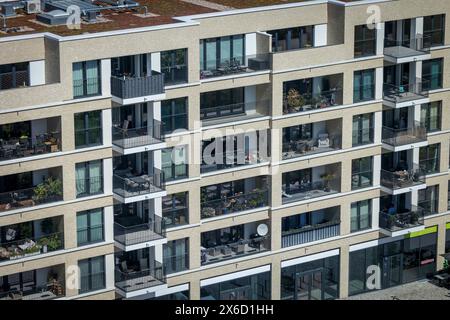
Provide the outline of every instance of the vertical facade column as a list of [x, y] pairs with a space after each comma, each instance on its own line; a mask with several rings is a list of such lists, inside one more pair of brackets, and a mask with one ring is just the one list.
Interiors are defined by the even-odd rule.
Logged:
[[74, 125], [74, 114], [70, 113], [71, 114], [65, 114], [61, 115], [61, 137], [62, 151], [64, 152], [68, 151], [76, 149], [75, 148], [75, 138], [74, 134], [75, 130]]
[[384, 53], [384, 48], [385, 28], [385, 23], [383, 22], [379, 23], [377, 23], [376, 28], [376, 35], [377, 39], [376, 44], [376, 54], [379, 55], [383, 55]]
[[382, 67], [380, 68], [376, 68], [375, 71], [375, 98], [376, 100], [380, 100], [383, 99], [383, 69]]
[[111, 79], [110, 81], [111, 75], [111, 59], [102, 59], [101, 62], [101, 92], [103, 96], [110, 96], [111, 94]]
[[347, 298], [348, 296], [349, 273], [349, 246], [347, 245], [343, 245], [340, 249], [340, 267], [339, 288], [339, 298]]
[[444, 253], [445, 253], [446, 235], [446, 222], [441, 220], [441, 224], [440, 222], [438, 226], [437, 248], [437, 254], [436, 269], [438, 270], [443, 269], [444, 259], [440, 255]]
[[277, 257], [276, 259], [275, 256], [272, 260], [271, 269], [271, 292], [272, 290], [271, 300], [280, 300], [281, 298], [281, 260]]

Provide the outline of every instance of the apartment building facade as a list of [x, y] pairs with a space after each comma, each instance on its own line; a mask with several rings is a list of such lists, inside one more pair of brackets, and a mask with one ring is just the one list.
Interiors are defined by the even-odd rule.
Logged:
[[[367, 280], [374, 265], [380, 269], [379, 290], [423, 278], [444, 266], [441, 254], [450, 251], [450, 116], [448, 110], [450, 102], [450, 26], [447, 16], [450, 6], [447, 0], [347, 1], [316, 0], [283, 4], [268, 0], [266, 5], [194, 14], [177, 14], [170, 23], [82, 33], [92, 25], [81, 23], [81, 32], [49, 28], [41, 32], [0, 36], [0, 299], [277, 299], [314, 300], [344, 298], [374, 289]], [[213, 155], [216, 161], [207, 161], [205, 154]], [[226, 0], [209, 2], [226, 6]]]

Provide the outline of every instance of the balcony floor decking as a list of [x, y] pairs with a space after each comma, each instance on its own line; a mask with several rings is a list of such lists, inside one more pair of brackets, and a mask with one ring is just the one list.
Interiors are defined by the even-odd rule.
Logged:
[[116, 287], [127, 292], [148, 288], [164, 284], [165, 283], [157, 279], [150, 275], [142, 277], [141, 277], [134, 279], [132, 279], [121, 281], [116, 282]]
[[282, 202], [284, 204], [298, 201], [307, 200], [311, 199], [325, 196], [335, 194], [340, 192], [336, 190], [325, 191], [321, 189], [316, 189], [318, 190], [314, 190], [303, 192], [293, 194], [289, 194], [287, 197], [285, 193], [283, 193], [283, 197]]
[[335, 151], [340, 150], [340, 148], [324, 147], [315, 147], [315, 149], [310, 151], [307, 151], [303, 153], [299, 153], [294, 151], [283, 152], [283, 160], [286, 160], [300, 157], [312, 155], [319, 154], [327, 152]]
[[233, 124], [234, 122], [243, 121], [248, 121], [264, 117], [266, 116], [257, 112], [252, 112], [254, 113], [244, 113], [236, 115], [225, 116], [216, 118], [212, 118], [201, 120], [202, 124], [203, 127], [219, 125], [228, 124]]
[[403, 46], [395, 46], [391, 47], [388, 47], [384, 49], [384, 55], [398, 59], [412, 57], [424, 55], [427, 55], [427, 53]]

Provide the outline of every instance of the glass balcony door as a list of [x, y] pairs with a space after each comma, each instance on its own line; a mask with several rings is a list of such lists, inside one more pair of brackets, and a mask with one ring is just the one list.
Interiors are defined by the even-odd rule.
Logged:
[[383, 258], [383, 278], [384, 288], [396, 286], [402, 284], [403, 264], [403, 254], [395, 254], [397, 255], [388, 256]]
[[296, 286], [295, 291], [295, 300], [323, 300], [323, 292], [322, 288], [323, 280], [323, 276], [322, 269], [317, 270], [304, 273], [300, 273], [296, 275], [295, 286]]

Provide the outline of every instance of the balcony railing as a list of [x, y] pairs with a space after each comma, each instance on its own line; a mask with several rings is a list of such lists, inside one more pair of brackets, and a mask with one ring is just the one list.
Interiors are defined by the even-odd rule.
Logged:
[[122, 148], [131, 148], [148, 145], [154, 144], [163, 142], [161, 139], [162, 125], [160, 121], [154, 120], [153, 122], [153, 126], [136, 128], [129, 129], [125, 129], [117, 126], [113, 126], [112, 139], [114, 144]]
[[282, 248], [306, 243], [321, 240], [328, 238], [335, 237], [340, 235], [340, 221], [335, 220], [332, 221], [305, 227], [299, 229], [287, 231], [282, 233]]
[[206, 65], [212, 67], [208, 67], [208, 70], [200, 70], [200, 78], [203, 79], [244, 73], [255, 72], [259, 71], [270, 70], [270, 54], [258, 54], [256, 55], [250, 55], [228, 59], [220, 59], [210, 60], [206, 61]]
[[63, 232], [59, 232], [39, 237], [28, 238], [4, 243], [0, 243], [0, 262], [20, 259], [26, 257], [38, 255], [63, 249], [64, 247], [64, 236]]
[[301, 139], [293, 141], [287, 142], [283, 142], [283, 159], [287, 159], [294, 158], [306, 155], [315, 154], [341, 149], [341, 135], [336, 135], [321, 134], [319, 137], [306, 140]]
[[213, 159], [215, 163], [210, 164], [202, 163], [200, 167], [201, 173], [213, 172], [213, 171], [229, 169], [247, 165], [256, 164], [260, 163], [264, 160], [260, 157], [259, 152], [248, 154], [243, 150], [235, 150], [233, 155], [228, 156], [224, 153], [222, 154], [216, 153]]
[[424, 89], [428, 87], [426, 80], [418, 78], [412, 83], [401, 85], [397, 85], [385, 83], [384, 86], [384, 94], [383, 98], [388, 101], [394, 103], [401, 103], [421, 99], [428, 97], [428, 90]]
[[422, 209], [424, 213], [424, 216], [428, 216], [436, 214], [439, 212], [439, 203], [438, 199], [433, 199], [435, 200], [427, 200], [419, 201], [418, 203], [418, 207]]
[[433, 158], [421, 160], [419, 162], [420, 169], [427, 175], [429, 174], [438, 173], [440, 170], [440, 158], [438, 157], [434, 158]]
[[[39, 205], [63, 200], [62, 190], [49, 190], [42, 186], [38, 185], [30, 188], [0, 193], [0, 212], [36, 206]], [[58, 194], [54, 194], [53, 191], [58, 191]]]
[[4, 140], [0, 140], [0, 161], [26, 157], [43, 154], [61, 151], [61, 143], [60, 132], [53, 132], [36, 136], [35, 142], [33, 142], [33, 139], [28, 137], [23, 137], [14, 139]]
[[430, 41], [428, 36], [419, 35], [411, 39], [407, 39], [402, 41], [394, 40], [389, 38], [385, 38], [384, 43], [385, 48], [384, 49], [384, 54], [396, 58], [404, 58], [411, 57], [424, 54], [429, 52], [429, 48], [425, 45]]
[[424, 214], [423, 209], [415, 206], [412, 206], [410, 210], [405, 212], [399, 213], [395, 213], [381, 212], [379, 218], [379, 224], [380, 228], [387, 230], [392, 232], [399, 231], [420, 226], [424, 224]]
[[126, 292], [130, 292], [147, 288], [163, 284], [165, 283], [165, 276], [163, 272], [162, 264], [156, 261], [155, 261], [153, 267], [142, 270], [129, 270], [123, 271], [116, 267], [115, 272], [115, 283], [116, 287]]
[[236, 242], [213, 246], [206, 248], [201, 247], [201, 264], [203, 265], [217, 262], [241, 257], [266, 251], [270, 250], [270, 236], [265, 236], [263, 237], [259, 236], [252, 239], [242, 239]]
[[65, 296], [65, 291], [64, 286], [61, 282], [54, 280], [56, 281], [51, 281], [46, 284], [35, 287], [30, 290], [12, 290], [5, 292], [0, 292], [0, 301], [5, 300], [50, 300], [58, 298]]
[[319, 181], [297, 184], [291, 185], [288, 189], [283, 187], [283, 191], [282, 194], [284, 203], [305, 200], [324, 196], [339, 193], [340, 191], [340, 179], [332, 179], [328, 181]]
[[240, 115], [245, 115], [247, 111], [251, 110], [255, 111], [257, 107], [262, 107], [266, 108], [268, 105], [268, 101], [258, 101], [254, 102], [244, 102], [232, 104], [213, 107], [207, 107], [209, 108], [201, 107], [200, 110], [200, 119], [205, 120], [223, 117], [233, 116]]
[[384, 126], [383, 125], [382, 132], [382, 142], [390, 145], [395, 147], [398, 146], [406, 145], [421, 142], [427, 140], [426, 129], [419, 121], [415, 121], [413, 125], [410, 127], [402, 129], [396, 129]]
[[261, 190], [250, 192], [245, 194], [228, 197], [221, 199], [205, 201], [201, 203], [201, 218], [205, 219], [211, 217], [225, 215], [233, 213], [238, 212], [264, 207], [268, 205], [268, 190]]
[[419, 167], [417, 164], [414, 164], [412, 169], [407, 170], [389, 171], [382, 169], [381, 172], [381, 184], [386, 187], [394, 190], [398, 189], [407, 188], [415, 185], [424, 184], [425, 182], [425, 175], [423, 171]]
[[25, 70], [23, 71], [19, 71], [3, 73], [0, 73], [0, 90], [3, 90], [16, 88], [29, 86], [29, 72]]
[[167, 209], [163, 209], [162, 213], [164, 222], [166, 228], [175, 227], [175, 226], [184, 225], [188, 223], [188, 213], [189, 211], [187, 207], [174, 207], [176, 208]]
[[124, 99], [128, 99], [153, 95], [156, 95], [164, 93], [164, 75], [153, 71], [152, 75], [142, 77], [118, 76], [111, 76], [111, 95]]
[[113, 189], [115, 193], [121, 196], [126, 197], [131, 197], [148, 194], [161, 191], [164, 187], [164, 173], [158, 169], [154, 168], [154, 173], [149, 175], [143, 174], [145, 175], [135, 176], [131, 175], [125, 176], [120, 176], [116, 174], [113, 177]]
[[[116, 222], [114, 224], [114, 240], [126, 246], [152, 241], [164, 238], [166, 233], [166, 229], [164, 220], [158, 216], [153, 216], [147, 223], [135, 224], [137, 225], [124, 226]], [[121, 222], [126, 220], [122, 218]]]
[[288, 114], [293, 113], [304, 112], [314, 110], [322, 109], [334, 106], [342, 105], [343, 101], [343, 92], [341, 88], [336, 88], [326, 91], [322, 91], [314, 94], [310, 93], [299, 94], [299, 98], [293, 99], [289, 99], [286, 92], [283, 101], [283, 114]]

